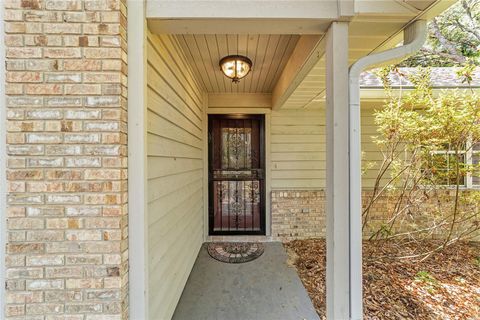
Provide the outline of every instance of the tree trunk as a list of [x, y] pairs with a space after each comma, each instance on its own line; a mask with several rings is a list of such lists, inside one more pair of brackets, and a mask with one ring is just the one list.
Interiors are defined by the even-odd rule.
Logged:
[[458, 51], [454, 43], [453, 43], [446, 38], [444, 36], [441, 31], [439, 27], [436, 19], [434, 19], [431, 23], [432, 30], [434, 35], [438, 40], [440, 43], [442, 48], [444, 48], [447, 52], [450, 58], [460, 63], [464, 63], [466, 62], [466, 58], [460, 53]]

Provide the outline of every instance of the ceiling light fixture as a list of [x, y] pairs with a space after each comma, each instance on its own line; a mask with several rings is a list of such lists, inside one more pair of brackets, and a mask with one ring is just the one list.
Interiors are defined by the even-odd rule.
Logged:
[[232, 82], [237, 83], [243, 78], [251, 71], [252, 67], [252, 61], [248, 58], [244, 56], [238, 55], [230, 55], [221, 59], [219, 64], [222, 71], [226, 77], [232, 79]]

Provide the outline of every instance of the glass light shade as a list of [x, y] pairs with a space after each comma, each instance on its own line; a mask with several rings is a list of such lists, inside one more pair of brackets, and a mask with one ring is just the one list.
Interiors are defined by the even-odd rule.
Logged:
[[226, 76], [231, 79], [235, 83], [237, 83], [243, 78], [251, 71], [252, 65], [252, 61], [248, 58], [244, 56], [236, 55], [232, 55], [224, 57], [220, 60], [220, 64], [221, 70], [224, 74]]

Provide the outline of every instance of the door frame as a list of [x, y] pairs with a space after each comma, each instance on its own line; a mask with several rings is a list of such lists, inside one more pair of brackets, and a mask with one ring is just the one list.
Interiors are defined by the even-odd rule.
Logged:
[[260, 114], [244, 113], [240, 114], [236, 113], [228, 113], [226, 114], [214, 114], [208, 115], [207, 139], [209, 140], [208, 134], [210, 131], [211, 117], [218, 117], [222, 119], [246, 119], [250, 118], [260, 120], [260, 131], [259, 140], [261, 169], [263, 169], [263, 178], [259, 186], [261, 191], [260, 196], [260, 231], [214, 231], [214, 217], [210, 212], [213, 200], [213, 196], [214, 192], [213, 185], [210, 179], [211, 174], [210, 169], [213, 160], [210, 158], [213, 151], [209, 149], [212, 145], [208, 140], [208, 157], [207, 161], [208, 169], [208, 211], [209, 215], [208, 220], [208, 236], [215, 236], [219, 235], [228, 236], [234, 236], [238, 235], [242, 236], [251, 235], [255, 235], [266, 236], [266, 173], [266, 159], [265, 122], [266, 122], [264, 114]]
[[222, 107], [217, 107], [213, 108], [207, 107], [205, 116], [204, 127], [204, 188], [204, 241], [208, 241], [213, 237], [217, 237], [217, 235], [209, 235], [209, 205], [208, 156], [208, 115], [213, 114], [263, 114], [265, 118], [264, 124], [265, 162], [265, 235], [249, 235], [243, 234], [238, 236], [254, 236], [271, 237], [271, 153], [270, 149], [271, 139], [271, 114], [272, 110], [269, 108], [244, 108]]

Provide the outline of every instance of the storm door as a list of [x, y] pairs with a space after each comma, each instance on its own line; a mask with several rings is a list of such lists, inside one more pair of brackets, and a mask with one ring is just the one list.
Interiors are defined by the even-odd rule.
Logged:
[[214, 235], [265, 234], [265, 184], [264, 115], [209, 115], [209, 140], [209, 234]]

